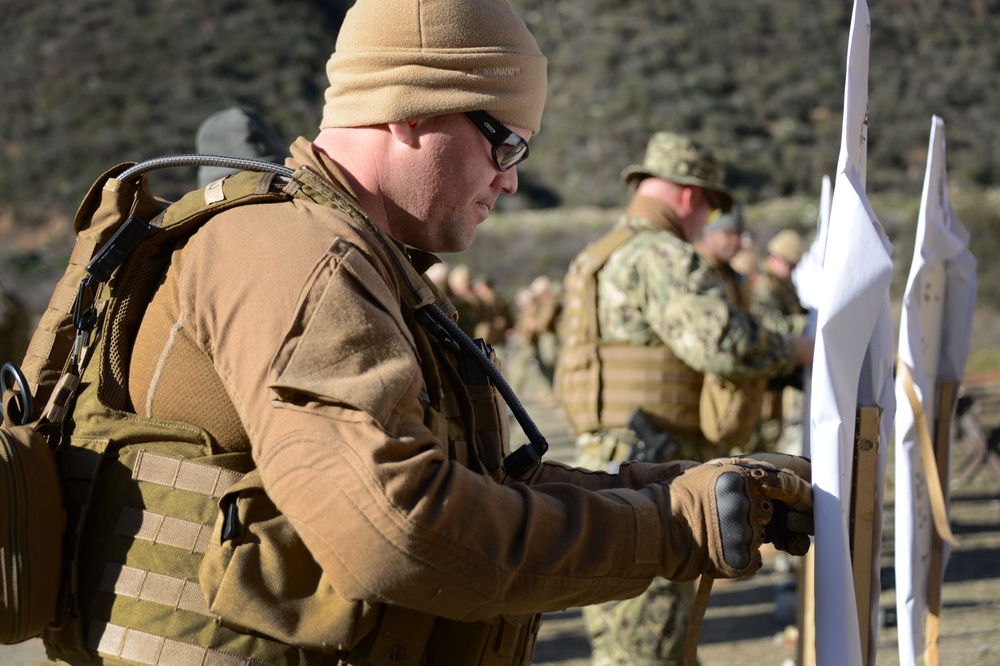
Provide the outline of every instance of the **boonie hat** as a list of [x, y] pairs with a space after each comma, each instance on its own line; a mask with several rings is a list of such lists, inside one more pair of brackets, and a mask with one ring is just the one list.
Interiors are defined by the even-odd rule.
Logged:
[[639, 165], [632, 165], [623, 170], [622, 175], [623, 181], [628, 185], [635, 183], [646, 177], [655, 177], [683, 185], [700, 186], [718, 193], [722, 212], [731, 210], [733, 199], [731, 193], [725, 185], [725, 169], [709, 149], [690, 137], [670, 132], [656, 132], [649, 141], [643, 163]]
[[776, 234], [768, 243], [767, 248], [769, 253], [792, 264], [797, 264], [804, 253], [803, 244], [801, 237], [798, 233], [790, 229], [785, 229]]

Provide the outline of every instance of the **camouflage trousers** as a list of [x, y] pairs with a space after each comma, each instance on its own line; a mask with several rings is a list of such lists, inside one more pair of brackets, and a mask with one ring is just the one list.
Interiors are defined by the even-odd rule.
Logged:
[[[645, 592], [634, 598], [589, 606], [582, 609], [587, 633], [591, 644], [593, 666], [649, 666], [682, 665], [684, 645], [695, 599], [696, 590], [694, 582], [680, 583], [657, 577]], [[625, 428], [581, 434], [576, 441], [576, 465], [587, 468], [614, 472], [637, 440], [635, 434]], [[677, 459], [704, 461], [723, 455], [723, 451], [686, 441], [679, 441]]]
[[663, 578], [656, 578], [643, 594], [630, 599], [583, 607], [584, 622], [592, 650], [592, 663], [596, 666], [682, 666], [684, 646], [696, 592], [694, 582], [676, 583]]
[[[630, 429], [608, 429], [590, 433], [584, 433], [576, 437], [576, 455], [575, 464], [580, 467], [614, 473], [638, 440], [635, 434]], [[707, 445], [676, 438], [677, 450], [670, 460], [688, 460], [703, 462], [728, 455], [728, 451], [719, 446]]]

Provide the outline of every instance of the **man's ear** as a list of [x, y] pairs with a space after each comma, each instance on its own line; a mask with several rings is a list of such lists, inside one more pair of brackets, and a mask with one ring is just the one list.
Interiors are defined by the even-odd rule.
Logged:
[[407, 145], [414, 147], [418, 145], [417, 137], [419, 133], [420, 120], [410, 120], [399, 122], [389, 122], [388, 126], [393, 138]]
[[683, 186], [680, 192], [680, 196], [679, 201], [682, 209], [689, 211], [693, 211], [696, 206], [696, 198], [699, 194], [697, 187], [693, 186]]

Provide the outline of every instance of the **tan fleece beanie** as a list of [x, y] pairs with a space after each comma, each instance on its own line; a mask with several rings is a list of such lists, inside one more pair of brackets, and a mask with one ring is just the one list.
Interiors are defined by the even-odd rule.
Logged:
[[485, 110], [501, 122], [538, 132], [547, 89], [546, 60], [523, 21], [515, 15], [507, 0], [358, 0], [346, 15], [327, 69], [330, 85], [325, 94], [325, 106], [320, 127], [357, 127], [473, 110]]

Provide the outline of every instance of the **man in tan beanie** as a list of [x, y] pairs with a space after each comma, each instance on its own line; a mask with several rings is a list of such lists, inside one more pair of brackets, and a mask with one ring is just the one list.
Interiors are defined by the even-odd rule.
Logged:
[[[132, 427], [155, 427], [159, 434], [120, 451], [105, 441], [89, 445], [103, 456], [99, 487], [83, 525], [78, 617], [46, 639], [50, 655], [67, 663], [164, 664], [365, 664], [395, 666], [530, 663], [541, 612], [634, 596], [658, 576], [690, 581], [705, 572], [720, 578], [755, 574], [763, 540], [800, 553], [808, 544], [812, 510], [808, 463], [801, 459], [721, 460], [709, 463], [623, 464], [616, 475], [537, 461], [540, 445], [511, 458], [507, 414], [496, 387], [506, 387], [485, 353], [455, 327], [454, 309], [423, 273], [438, 260], [430, 252], [464, 250], [500, 196], [518, 189], [517, 165], [529, 155], [527, 141], [539, 130], [546, 86], [546, 63], [527, 28], [503, 0], [359, 0], [348, 13], [327, 69], [330, 81], [320, 134], [291, 145], [292, 176], [238, 174], [190, 195], [196, 200], [279, 191], [281, 199], [241, 205], [217, 214], [178, 243], [136, 333], [127, 375]], [[793, 518], [772, 520], [786, 504]]]
[[[727, 211], [733, 206], [721, 164], [709, 149], [689, 136], [659, 131], [650, 139], [643, 163], [628, 167], [623, 173], [624, 183], [635, 185], [635, 193], [624, 215], [608, 234], [588, 246], [573, 262], [566, 277], [556, 371], [556, 392], [577, 438], [578, 465], [609, 471], [631, 468], [633, 459], [664, 463], [671, 460], [708, 461], [728, 453], [728, 448], [710, 440], [702, 430], [700, 400], [706, 374], [747, 381], [778, 375], [811, 356], [811, 341], [780, 335], [765, 329], [732, 302], [715, 272], [694, 247], [715, 209]], [[681, 664], [695, 595], [693, 583], [670, 575], [655, 578], [644, 593], [634, 598], [584, 608], [595, 666]], [[626, 545], [609, 535], [615, 548]]]

